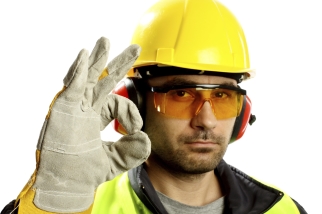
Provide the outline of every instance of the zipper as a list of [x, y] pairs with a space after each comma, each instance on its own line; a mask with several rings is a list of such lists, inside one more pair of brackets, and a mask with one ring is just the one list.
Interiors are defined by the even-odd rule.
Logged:
[[144, 195], [150, 204], [154, 209], [155, 212], [156, 210], [156, 214], [169, 214], [167, 213], [163, 213], [154, 205], [155, 204], [151, 202], [151, 199], [148, 195], [144, 185], [142, 184], [140, 184], [140, 188], [142, 191]]

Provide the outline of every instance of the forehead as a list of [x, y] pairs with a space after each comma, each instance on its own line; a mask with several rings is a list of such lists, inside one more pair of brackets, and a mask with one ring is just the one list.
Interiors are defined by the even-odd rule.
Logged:
[[168, 76], [154, 77], [148, 80], [149, 85], [154, 86], [160, 86], [170, 82], [185, 82], [188, 84], [213, 84], [232, 85], [237, 86], [237, 81], [233, 79], [225, 77], [208, 75], [170, 75], [172, 76]]

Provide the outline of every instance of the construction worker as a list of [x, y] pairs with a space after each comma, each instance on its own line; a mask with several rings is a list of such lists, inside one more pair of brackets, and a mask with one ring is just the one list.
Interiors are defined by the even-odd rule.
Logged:
[[[306, 213], [301, 205], [281, 190], [257, 180], [228, 164], [223, 160], [228, 144], [240, 139], [246, 130], [247, 124], [255, 122], [255, 117], [251, 113], [251, 102], [245, 91], [238, 84], [253, 77], [254, 73], [250, 66], [246, 40], [242, 29], [234, 15], [220, 2], [212, 0], [161, 0], [149, 9], [142, 18], [133, 35], [132, 44], [106, 66], [109, 44], [109, 40], [103, 37], [98, 40], [90, 56], [85, 49], [80, 52], [64, 79], [64, 87], [54, 98], [41, 131], [36, 152], [37, 168], [18, 197], [6, 206], [1, 213], [200, 213]], [[115, 129], [125, 135], [116, 142], [103, 142], [100, 137], [100, 131], [116, 118]]]

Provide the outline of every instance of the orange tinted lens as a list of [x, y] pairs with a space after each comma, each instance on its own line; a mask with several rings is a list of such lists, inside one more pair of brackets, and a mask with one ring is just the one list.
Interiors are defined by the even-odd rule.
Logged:
[[154, 100], [155, 108], [160, 112], [168, 116], [169, 116], [177, 118], [192, 118], [194, 114], [196, 109], [197, 108], [192, 105], [196, 105], [194, 94], [189, 91], [191, 93], [189, 93], [183, 89], [180, 89], [176, 90], [170, 90], [169, 92], [165, 93], [154, 93]]
[[214, 113], [217, 119], [225, 119], [239, 116], [242, 102], [241, 103], [242, 97], [244, 95], [242, 95], [236, 91], [227, 89], [221, 89], [220, 88], [212, 90], [212, 94], [211, 98], [212, 106]]
[[178, 118], [184, 119], [188, 119], [193, 117], [198, 114], [202, 107], [205, 101], [209, 101], [212, 107], [212, 109], [217, 119], [224, 119], [238, 116], [240, 112], [241, 102], [242, 95], [237, 92], [233, 90], [216, 88], [217, 89], [208, 89], [189, 88], [185, 89], [181, 89], [171, 90], [166, 93], [154, 93], [154, 104], [157, 111], [162, 113], [168, 116]]

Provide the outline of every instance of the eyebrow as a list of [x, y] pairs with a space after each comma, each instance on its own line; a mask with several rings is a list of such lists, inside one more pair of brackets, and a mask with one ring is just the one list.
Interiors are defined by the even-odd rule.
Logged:
[[[188, 85], [197, 85], [202, 83], [199, 83], [192, 80], [188, 80], [180, 77], [174, 77], [172, 80], [168, 81], [161, 85], [161, 87], [169, 87], [173, 86]], [[226, 81], [217, 85], [223, 85], [230, 86], [238, 88], [239, 87], [235, 85], [231, 82]], [[216, 85], [214, 84], [208, 84], [211, 85]]]

